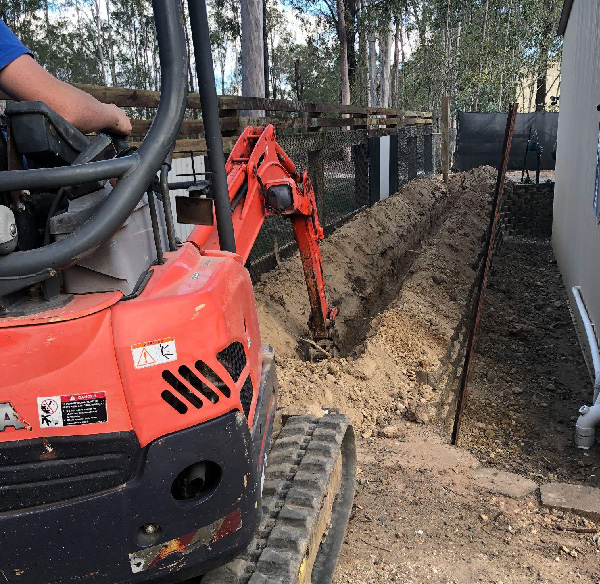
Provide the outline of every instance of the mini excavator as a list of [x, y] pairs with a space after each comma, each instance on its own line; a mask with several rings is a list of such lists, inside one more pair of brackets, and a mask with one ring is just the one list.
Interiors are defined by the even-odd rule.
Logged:
[[246, 128], [225, 164], [204, 0], [188, 1], [210, 171], [210, 182], [190, 181], [190, 196], [178, 202], [179, 219], [196, 224], [186, 243], [175, 240], [168, 179], [170, 154], [185, 112], [187, 96], [187, 54], [179, 0], [153, 0], [161, 70], [161, 98], [153, 124], [137, 149], [109, 133], [85, 136], [41, 102], [9, 103], [0, 137], [0, 437], [0, 582], [31, 584], [116, 584], [201, 582], [205, 584], [331, 582], [352, 504], [356, 463], [353, 430], [346, 417], [330, 409], [321, 417], [291, 416], [273, 438], [277, 387], [273, 350], [261, 342], [251, 279], [244, 266], [265, 218], [279, 214], [290, 218], [305, 274], [311, 309], [309, 325], [317, 347], [330, 353], [335, 351], [335, 309], [328, 305], [318, 242], [323, 237], [311, 182], [278, 145], [273, 126]]

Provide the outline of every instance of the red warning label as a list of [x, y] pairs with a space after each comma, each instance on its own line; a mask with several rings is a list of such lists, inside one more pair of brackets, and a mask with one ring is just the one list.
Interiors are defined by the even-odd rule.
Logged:
[[106, 392], [93, 392], [84, 394], [72, 394], [60, 396], [45, 397], [37, 398], [40, 427], [54, 427], [78, 425], [107, 422]]

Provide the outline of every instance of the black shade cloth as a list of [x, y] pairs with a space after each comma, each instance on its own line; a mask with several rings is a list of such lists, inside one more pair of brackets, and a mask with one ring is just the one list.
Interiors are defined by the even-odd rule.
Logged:
[[[477, 113], [459, 112], [457, 123], [457, 141], [453, 169], [457, 171], [464, 171], [484, 165], [497, 167], [500, 161], [502, 145], [506, 127], [507, 113]], [[517, 114], [508, 166], [508, 170], [522, 170], [527, 141], [532, 128], [537, 130], [538, 141], [543, 148], [540, 170], [554, 170], [555, 162], [552, 157], [552, 151], [556, 141], [558, 121], [558, 112], [538, 112]], [[527, 167], [530, 171], [536, 169], [536, 152], [529, 152], [527, 158]]]

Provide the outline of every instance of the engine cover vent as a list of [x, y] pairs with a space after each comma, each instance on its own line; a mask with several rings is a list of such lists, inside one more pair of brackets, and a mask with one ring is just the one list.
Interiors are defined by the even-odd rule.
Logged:
[[247, 362], [243, 344], [240, 342], [234, 342], [217, 354], [217, 359], [222, 366], [227, 370], [236, 384]]

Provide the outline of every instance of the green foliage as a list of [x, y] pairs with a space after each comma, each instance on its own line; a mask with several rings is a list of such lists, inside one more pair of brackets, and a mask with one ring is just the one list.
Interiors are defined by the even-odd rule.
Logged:
[[[338, 8], [342, 7], [346, 25], [352, 99], [356, 103], [367, 104], [370, 73], [374, 79], [377, 95], [381, 95], [383, 48], [386, 34], [393, 34], [396, 24], [399, 30], [398, 69], [391, 71], [390, 84], [398, 75], [392, 106], [408, 109], [438, 110], [442, 94], [450, 94], [454, 110], [504, 111], [519, 95], [526, 83], [533, 84], [560, 58], [561, 40], [555, 34], [563, 0], [358, 0], [265, 0], [269, 59], [269, 89], [272, 97], [296, 99], [295, 61], [299, 60], [304, 100], [335, 103], [340, 101], [340, 90]], [[0, 0], [0, 15], [33, 52], [40, 63], [63, 80], [154, 89], [159, 87], [157, 48], [150, 0]], [[224, 93], [237, 93], [241, 84], [240, 57], [240, 2], [236, 0], [208, 0], [213, 56], [218, 89]], [[368, 46], [375, 49], [375, 71], [369, 71]], [[197, 88], [192, 55], [190, 59], [190, 88]], [[190, 33], [186, 19], [188, 46]]]

